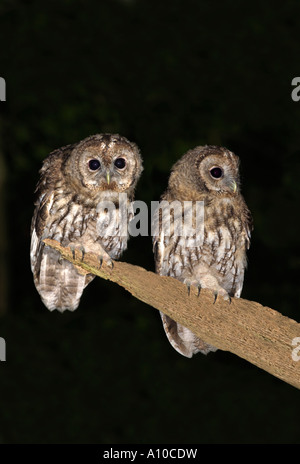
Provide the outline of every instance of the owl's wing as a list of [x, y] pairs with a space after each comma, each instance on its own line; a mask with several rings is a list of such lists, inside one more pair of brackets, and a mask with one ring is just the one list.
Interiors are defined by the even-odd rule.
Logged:
[[244, 241], [244, 247], [245, 251], [244, 256], [240, 258], [236, 268], [236, 272], [234, 278], [234, 287], [232, 293], [234, 297], [239, 298], [242, 292], [244, 280], [244, 273], [247, 266], [247, 261], [246, 252], [250, 247], [251, 234], [253, 230], [253, 219], [250, 211], [244, 202], [244, 206], [241, 217], [243, 224], [242, 232], [240, 238], [240, 239]]
[[87, 284], [95, 277], [91, 275], [81, 275], [71, 263], [62, 259], [59, 253], [43, 243], [43, 239], [47, 237], [49, 231], [47, 223], [48, 223], [49, 207], [52, 201], [51, 195], [49, 195], [47, 201], [43, 198], [40, 205], [36, 207], [32, 222], [31, 247], [30, 253], [31, 259], [31, 266], [35, 285], [45, 306], [51, 311], [56, 309], [62, 312], [65, 310], [74, 310], [78, 307], [82, 293]]
[[245, 202], [244, 203], [243, 213], [242, 216], [243, 220], [246, 245], [246, 248], [249, 249], [250, 245], [251, 234], [254, 228], [253, 223], [253, 219], [252, 215]]
[[160, 242], [158, 238], [159, 237], [153, 237], [153, 250], [156, 273], [159, 274], [161, 273], [162, 261], [162, 255], [160, 246]]
[[161, 274], [164, 251], [163, 253], [164, 239], [163, 232], [161, 228], [162, 219], [160, 211], [156, 211], [153, 217], [152, 224], [151, 223], [153, 249], [155, 268], [157, 274]]
[[30, 250], [31, 266], [35, 285], [45, 306], [51, 311], [56, 309], [62, 312], [67, 309], [72, 311], [78, 307], [82, 293], [85, 287], [94, 277], [90, 275], [81, 275], [72, 264], [67, 261], [62, 259], [59, 253], [43, 243], [43, 239], [48, 238], [53, 238], [54, 229], [51, 219], [51, 208], [54, 201], [55, 179], [58, 180], [61, 170], [62, 157], [68, 155], [69, 147], [65, 147], [62, 151], [60, 150], [53, 152], [51, 159], [47, 157], [41, 170], [41, 177], [36, 189], [35, 208], [31, 225], [31, 246]]

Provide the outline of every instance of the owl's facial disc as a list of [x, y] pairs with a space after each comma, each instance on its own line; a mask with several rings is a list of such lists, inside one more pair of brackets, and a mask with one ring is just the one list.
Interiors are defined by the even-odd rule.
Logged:
[[125, 145], [117, 146], [119, 147], [113, 146], [112, 149], [103, 150], [102, 147], [94, 146], [86, 148], [80, 155], [78, 162], [78, 166], [82, 183], [88, 190], [96, 192], [99, 191], [111, 190], [121, 192], [126, 190], [132, 184], [132, 174], [134, 171], [136, 164], [132, 151]]

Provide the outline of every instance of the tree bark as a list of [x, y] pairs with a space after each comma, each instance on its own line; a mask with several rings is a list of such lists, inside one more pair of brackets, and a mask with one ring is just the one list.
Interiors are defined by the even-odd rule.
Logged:
[[135, 297], [169, 316], [176, 321], [189, 329], [204, 341], [222, 350], [231, 352], [295, 387], [300, 389], [300, 324], [272, 309], [253, 301], [249, 301], [241, 298], [232, 298], [231, 304], [219, 297], [215, 303], [211, 291], [203, 289], [198, 297], [193, 287], [188, 295], [186, 286], [174, 278], [160, 276], [137, 266], [118, 261], [114, 262], [113, 269], [104, 263], [101, 267], [97, 256], [90, 253], [85, 255], [82, 262], [82, 252], [76, 250], [74, 260], [71, 250], [63, 247], [55, 240], [45, 239], [45, 243], [59, 251], [63, 257], [74, 264], [81, 273], [91, 273], [102, 278], [112, 281], [123, 287]]

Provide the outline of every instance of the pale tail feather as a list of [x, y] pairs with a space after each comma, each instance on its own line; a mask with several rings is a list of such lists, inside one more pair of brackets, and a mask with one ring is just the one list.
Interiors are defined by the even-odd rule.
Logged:
[[50, 311], [56, 309], [62, 312], [66, 310], [74, 311], [78, 307], [82, 293], [85, 287], [90, 281], [86, 276], [80, 275], [71, 263], [65, 260], [59, 261], [59, 255], [55, 250], [51, 250], [48, 248], [44, 248], [42, 254], [39, 271], [35, 276], [35, 284], [43, 302]]

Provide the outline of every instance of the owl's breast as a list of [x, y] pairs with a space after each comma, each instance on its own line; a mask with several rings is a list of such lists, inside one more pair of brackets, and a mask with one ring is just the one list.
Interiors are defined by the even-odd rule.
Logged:
[[47, 222], [46, 220], [43, 236], [57, 240], [61, 242], [63, 246], [67, 246], [68, 242], [76, 240], [85, 233], [88, 225], [95, 215], [94, 210], [89, 210], [84, 206], [71, 199], [66, 196], [59, 196], [51, 199], [49, 204]]

